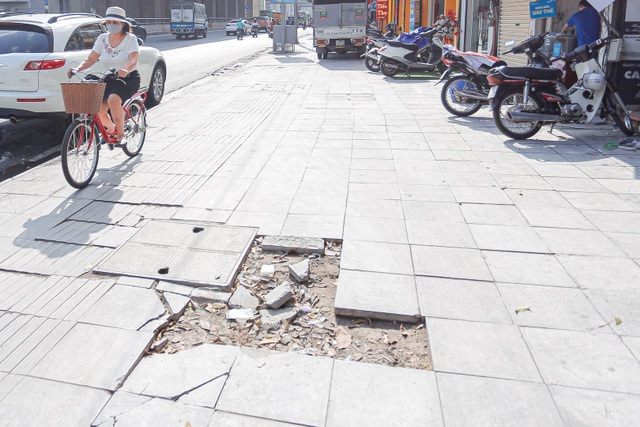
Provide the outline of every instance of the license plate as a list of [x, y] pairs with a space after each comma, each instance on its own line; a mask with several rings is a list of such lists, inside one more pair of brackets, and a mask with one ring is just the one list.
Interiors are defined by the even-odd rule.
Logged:
[[345, 45], [345, 41], [343, 40], [336, 40], [336, 46], [339, 47], [344, 47]]
[[488, 99], [491, 99], [495, 97], [498, 87], [496, 86], [492, 86], [490, 89], [488, 97]]

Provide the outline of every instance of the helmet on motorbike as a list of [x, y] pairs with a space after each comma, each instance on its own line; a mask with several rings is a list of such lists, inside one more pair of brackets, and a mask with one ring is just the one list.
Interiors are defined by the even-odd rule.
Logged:
[[596, 91], [603, 89], [606, 83], [605, 79], [602, 75], [595, 73], [585, 73], [583, 76], [583, 86], [588, 89]]

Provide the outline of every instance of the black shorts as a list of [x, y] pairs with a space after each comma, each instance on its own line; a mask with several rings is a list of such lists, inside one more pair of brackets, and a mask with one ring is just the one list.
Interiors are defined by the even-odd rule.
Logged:
[[105, 91], [103, 99], [106, 101], [111, 94], [119, 95], [123, 103], [132, 96], [139, 90], [141, 81], [140, 76], [137, 70], [133, 70], [125, 78], [118, 77], [117, 79], [108, 79], [105, 81], [106, 85]]

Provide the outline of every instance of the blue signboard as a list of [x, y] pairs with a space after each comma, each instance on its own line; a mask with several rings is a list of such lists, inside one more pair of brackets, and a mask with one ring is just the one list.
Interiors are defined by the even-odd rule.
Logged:
[[556, 0], [539, 0], [530, 3], [530, 18], [533, 19], [553, 17], [557, 16], [556, 15]]

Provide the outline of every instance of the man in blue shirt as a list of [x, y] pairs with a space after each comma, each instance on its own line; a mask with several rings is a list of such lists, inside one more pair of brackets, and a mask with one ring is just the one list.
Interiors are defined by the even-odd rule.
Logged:
[[600, 38], [601, 30], [601, 22], [599, 13], [591, 6], [587, 0], [580, 0], [579, 5], [579, 11], [572, 15], [562, 29], [562, 33], [566, 33], [569, 28], [575, 26], [576, 28], [577, 43], [578, 47], [584, 45], [593, 43]]

